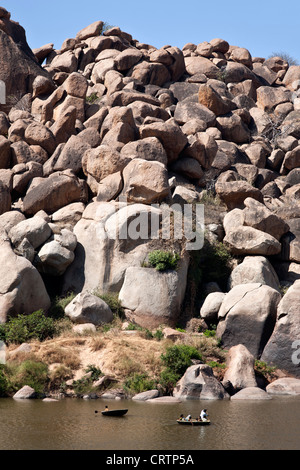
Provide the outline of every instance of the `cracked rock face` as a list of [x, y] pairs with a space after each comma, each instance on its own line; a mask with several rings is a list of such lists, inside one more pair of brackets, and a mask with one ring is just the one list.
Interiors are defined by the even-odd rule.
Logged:
[[213, 399], [228, 399], [229, 395], [225, 390], [220, 382], [214, 377], [212, 369], [208, 365], [202, 364], [197, 364], [189, 367], [174, 389], [173, 396], [177, 398], [202, 399], [206, 400]]
[[222, 341], [225, 348], [227, 348], [241, 344], [245, 345], [249, 351], [255, 358], [259, 358], [262, 353], [265, 346], [272, 333], [276, 321], [277, 309], [281, 296], [278, 291], [268, 286], [257, 283], [251, 283], [236, 286], [228, 292], [219, 310], [219, 321], [217, 329], [217, 335]]
[[25, 313], [31, 313], [40, 309], [47, 311], [50, 306], [50, 300], [42, 279], [36, 268], [25, 257], [16, 255], [12, 249], [10, 242], [5, 233], [1, 233], [0, 242], [0, 276], [1, 280], [0, 297], [0, 323], [5, 323], [9, 315], [16, 315]]
[[275, 365], [293, 376], [300, 378], [299, 361], [299, 344], [298, 340], [300, 332], [299, 323], [299, 304], [300, 280], [296, 280], [283, 297], [278, 305], [277, 320], [274, 330], [267, 344], [264, 349], [262, 356], [262, 360]]

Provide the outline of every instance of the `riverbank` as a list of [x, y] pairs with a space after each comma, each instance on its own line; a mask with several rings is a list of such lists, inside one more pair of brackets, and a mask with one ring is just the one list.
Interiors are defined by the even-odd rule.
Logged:
[[98, 396], [113, 389], [117, 390], [116, 395], [124, 397], [153, 388], [159, 385], [160, 377], [164, 367], [161, 357], [170, 347], [184, 345], [192, 347], [200, 353], [203, 360], [208, 361], [224, 360], [225, 354], [218, 346], [216, 338], [208, 338], [202, 333], [185, 333], [166, 328], [150, 331], [116, 318], [112, 324], [90, 331], [88, 325], [83, 325], [80, 333], [71, 326], [58, 336], [44, 341], [33, 341], [18, 346], [12, 343], [7, 349], [7, 366], [30, 361], [45, 364], [48, 370], [48, 379], [44, 389], [48, 388], [47, 396], [55, 396], [62, 394], [66, 396], [81, 396], [90, 394]]
[[[194, 398], [202, 398], [205, 389], [219, 398], [228, 397], [223, 386], [227, 387], [224, 381], [232, 367], [229, 360], [231, 356], [230, 351], [223, 349], [213, 330], [194, 331], [191, 324], [189, 330], [179, 330], [163, 327], [151, 331], [115, 317], [114, 323], [90, 330], [91, 325], [73, 325], [65, 320], [65, 329], [57, 336], [41, 341], [34, 340], [20, 345], [12, 344], [7, 347], [6, 356], [6, 364], [3, 368], [5, 375], [12, 384], [8, 396], [12, 396], [25, 385], [33, 388], [37, 396], [51, 398], [74, 397], [118, 399], [130, 398], [145, 392], [146, 396], [141, 399], [156, 399], [163, 396], [173, 397], [175, 388], [184, 377], [186, 373], [194, 367], [200, 367], [203, 383]], [[252, 371], [259, 387], [264, 388], [284, 375], [281, 371], [270, 368], [259, 360], [244, 367], [244, 375], [246, 369]], [[255, 384], [244, 380], [244, 388]], [[218, 387], [225, 391], [221, 396]]]

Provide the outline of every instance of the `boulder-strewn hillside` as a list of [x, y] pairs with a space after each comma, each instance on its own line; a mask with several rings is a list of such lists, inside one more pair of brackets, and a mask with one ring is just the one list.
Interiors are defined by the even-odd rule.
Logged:
[[[50, 296], [73, 292], [80, 295], [68, 313], [76, 323], [88, 321], [98, 324], [101, 315], [111, 316], [104, 305], [93, 305], [92, 311], [86, 295], [97, 292], [117, 292], [128, 319], [144, 327], [154, 328], [162, 324], [174, 326], [199, 316], [209, 325], [217, 325], [217, 334], [226, 349], [243, 344], [254, 357], [277, 366], [290, 375], [300, 377], [300, 369], [295, 358], [295, 342], [300, 336], [300, 203], [300, 66], [291, 66], [279, 56], [267, 59], [252, 56], [245, 48], [231, 45], [224, 39], [214, 39], [198, 44], [187, 43], [182, 49], [168, 45], [159, 49], [140, 42], [116, 26], [103, 32], [103, 21], [97, 21], [65, 40], [59, 51], [49, 44], [33, 51], [28, 47], [24, 30], [0, 7], [0, 79], [6, 83], [7, 104], [0, 109], [0, 258], [0, 323], [17, 314], [50, 309]], [[184, 240], [153, 239], [147, 235], [153, 221], [177, 203], [204, 203], [206, 239], [213, 245], [222, 243], [235, 260], [229, 278], [221, 284], [217, 271], [212, 284], [206, 285], [206, 264], [201, 265], [201, 254], [186, 249]], [[179, 269], [162, 272], [146, 267], [149, 254], [157, 249], [179, 253]], [[202, 273], [199, 301], [187, 312], [193, 294], [190, 275], [198, 261]], [[129, 226], [134, 227], [141, 237], [115, 237]]]

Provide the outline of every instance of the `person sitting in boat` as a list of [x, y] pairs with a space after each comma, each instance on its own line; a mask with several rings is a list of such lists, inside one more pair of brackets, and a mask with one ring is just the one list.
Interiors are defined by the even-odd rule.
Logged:
[[108, 411], [108, 406], [105, 406], [105, 407], [104, 411]]
[[200, 414], [200, 420], [202, 421], [206, 421], [208, 420], [207, 409], [203, 409]]
[[192, 418], [193, 417], [189, 414], [185, 419], [187, 420], [185, 421], [190, 421]]
[[182, 413], [179, 418], [180, 421], [184, 420], [184, 416]]

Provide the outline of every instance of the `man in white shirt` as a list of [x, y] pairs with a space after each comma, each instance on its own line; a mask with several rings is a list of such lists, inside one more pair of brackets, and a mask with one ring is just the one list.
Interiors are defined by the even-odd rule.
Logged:
[[205, 409], [203, 409], [200, 414], [200, 419], [203, 421], [207, 421], [208, 417], [207, 412], [206, 414], [207, 410]]

